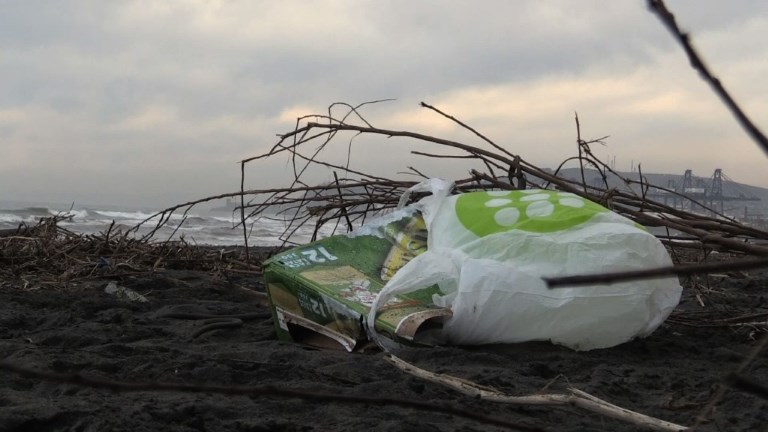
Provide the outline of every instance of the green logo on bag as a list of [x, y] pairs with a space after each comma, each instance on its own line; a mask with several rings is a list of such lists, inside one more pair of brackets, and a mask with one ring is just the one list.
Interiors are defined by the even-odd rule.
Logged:
[[513, 229], [532, 232], [544, 233], [565, 230], [583, 224], [592, 218], [595, 214], [609, 211], [604, 207], [571, 193], [543, 190], [524, 190], [522, 191], [496, 191], [464, 193], [457, 198], [455, 209], [459, 220], [465, 228], [480, 237]]

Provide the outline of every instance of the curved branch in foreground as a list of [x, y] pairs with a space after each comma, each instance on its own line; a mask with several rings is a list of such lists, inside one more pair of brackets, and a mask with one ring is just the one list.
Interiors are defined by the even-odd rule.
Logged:
[[749, 118], [735, 101], [724, 87], [718, 78], [712, 74], [691, 43], [689, 34], [682, 32], [677, 24], [675, 17], [667, 8], [662, 0], [648, 0], [648, 7], [662, 22], [668, 29], [683, 48], [687, 55], [692, 68], [698, 71], [700, 75], [711, 87], [734, 116], [742, 127], [764, 152], [768, 155], [768, 139]]
[[510, 396], [490, 387], [480, 385], [470, 381], [448, 375], [431, 372], [417, 367], [397, 357], [391, 355], [385, 359], [392, 364], [407, 373], [433, 383], [437, 383], [469, 396], [492, 402], [519, 405], [542, 406], [574, 406], [592, 412], [654, 430], [671, 432], [688, 430], [687, 427], [679, 425], [642, 414], [614, 405], [575, 388], [568, 388], [568, 394], [538, 394], [523, 396]]
[[124, 382], [84, 376], [79, 374], [65, 374], [33, 369], [0, 360], [0, 369], [9, 372], [29, 378], [53, 382], [108, 390], [118, 392], [158, 391], [194, 393], [209, 393], [227, 395], [242, 395], [256, 397], [296, 398], [311, 402], [334, 402], [369, 405], [391, 405], [458, 416], [487, 424], [499, 426], [517, 431], [538, 432], [543, 429], [481, 414], [461, 408], [415, 400], [345, 394], [341, 390], [329, 394], [306, 389], [271, 386], [218, 386], [181, 383], [137, 382]]
[[643, 270], [568, 276], [560, 277], [543, 277], [549, 289], [555, 288], [599, 284], [609, 284], [634, 280], [654, 279], [663, 277], [711, 273], [726, 271], [735, 271], [750, 270], [768, 267], [768, 258], [699, 264], [684, 265], [661, 267]]

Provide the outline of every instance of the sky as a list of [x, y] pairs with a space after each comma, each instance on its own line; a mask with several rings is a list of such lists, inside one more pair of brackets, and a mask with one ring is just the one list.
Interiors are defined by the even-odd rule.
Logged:
[[[748, 137], [704, 81], [690, 67], [682, 50], [641, 0], [484, 1], [238, 0], [132, 1], [0, 0], [0, 200], [66, 202], [158, 208], [239, 189], [239, 160], [266, 152], [277, 140], [276, 135], [292, 130], [298, 116], [325, 112], [334, 101], [355, 104], [382, 99], [395, 100], [366, 107], [363, 113], [373, 126], [418, 132], [480, 146], [481, 142], [456, 125], [418, 106], [421, 100], [450, 113], [537, 167], [553, 167], [576, 152], [574, 113], [578, 111], [583, 139], [609, 136], [605, 146], [593, 146], [598, 155], [626, 172], [641, 163], [643, 172], [681, 173], [689, 168], [706, 178], [718, 167], [734, 180], [768, 188], [768, 158]], [[762, 131], [768, 132], [768, 1], [667, 0], [667, 5], [715, 73]], [[359, 136], [352, 144], [351, 165], [360, 170], [392, 177], [413, 165], [432, 177], [466, 178], [468, 164], [409, 155], [409, 150], [434, 150], [412, 141]], [[289, 186], [292, 177], [287, 158], [279, 157], [248, 165], [246, 188]], [[349, 138], [340, 139], [322, 155], [326, 161], [345, 161]], [[328, 180], [326, 172], [314, 174], [318, 182]]]

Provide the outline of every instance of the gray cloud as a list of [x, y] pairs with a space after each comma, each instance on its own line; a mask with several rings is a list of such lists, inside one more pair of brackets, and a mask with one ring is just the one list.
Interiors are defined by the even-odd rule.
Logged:
[[[727, 158], [696, 159], [703, 166], [755, 162], [755, 150], [688, 66], [682, 52], [642, 2], [565, 1], [545, 2], [410, 2], [252, 2], [238, 1], [140, 2], [50, 1], [34, 3], [10, 2], [0, 16], [0, 136], [8, 156], [0, 164], [0, 184], [13, 184], [0, 199], [71, 200], [156, 206], [233, 189], [237, 186], [236, 161], [271, 146], [275, 134], [290, 128], [297, 109], [320, 110], [334, 101], [358, 102], [381, 98], [398, 98], [398, 102], [370, 110], [386, 119], [413, 122], [415, 102], [424, 99], [447, 104], [499, 139], [517, 145], [545, 140], [572, 140], [571, 113], [575, 110], [594, 120], [594, 128], [621, 138], [614, 152], [638, 159], [647, 147], [644, 159], [665, 169], [683, 170], [657, 152], [685, 153], [653, 144], [652, 135], [685, 148], [714, 137], [744, 150], [744, 161], [731, 151]], [[757, 119], [766, 117], [766, 85], [756, 78], [767, 68], [759, 63], [768, 48], [757, 35], [768, 29], [768, 4], [762, 1], [722, 2], [711, 0], [695, 2], [668, 1], [684, 28], [691, 30], [697, 43]], [[268, 185], [284, 181], [285, 167], [282, 162], [260, 167], [253, 183]], [[515, 150], [541, 164], [554, 164], [567, 148], [542, 153], [539, 145]], [[401, 156], [386, 164], [358, 159], [359, 164], [391, 173], [404, 168]], [[768, 185], [768, 178], [755, 173], [748, 180]], [[606, 88], [623, 83], [616, 97]], [[373, 142], [371, 152], [389, 156]], [[415, 126], [435, 127], [432, 119]], [[508, 106], [518, 98], [523, 107]], [[448, 134], [461, 133], [452, 129], [439, 129]]]

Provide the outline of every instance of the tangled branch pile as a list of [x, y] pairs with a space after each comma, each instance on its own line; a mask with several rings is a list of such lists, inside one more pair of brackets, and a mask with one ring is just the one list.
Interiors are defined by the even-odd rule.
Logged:
[[[577, 155], [562, 162], [578, 162], [581, 169], [581, 181], [575, 181], [559, 175], [560, 168], [554, 171], [539, 168], [494, 142], [468, 125], [430, 105], [422, 102], [422, 107], [448, 119], [470, 132], [479, 140], [479, 144], [469, 144], [409, 131], [376, 128], [361, 113], [362, 105], [333, 104], [327, 114], [305, 116], [298, 119], [294, 130], [281, 135], [279, 141], [266, 153], [245, 159], [241, 163], [241, 185], [245, 185], [246, 165], [265, 159], [271, 160], [282, 154], [290, 156], [293, 178], [288, 187], [264, 190], [246, 190], [183, 204], [166, 210], [160, 214], [167, 217], [174, 211], [211, 199], [227, 196], [240, 196], [241, 221], [246, 243], [248, 239], [246, 225], [268, 215], [268, 210], [276, 208], [292, 217], [292, 224], [284, 234], [284, 240], [289, 242], [292, 235], [299, 226], [315, 222], [315, 234], [323, 225], [342, 226], [349, 230], [356, 224], [363, 223], [368, 215], [396, 207], [402, 193], [418, 182], [374, 175], [350, 168], [348, 159], [345, 165], [331, 163], [321, 159], [322, 152], [333, 141], [348, 140], [350, 148], [361, 136], [404, 139], [413, 144], [412, 155], [434, 158], [464, 159], [479, 162], [483, 169], [470, 169], [466, 177], [452, 179], [458, 191], [540, 188], [567, 191], [601, 204], [647, 227], [662, 227], [676, 231], [679, 235], [667, 235], [661, 240], [670, 247], [709, 251], [713, 250], [768, 257], [768, 232], [741, 223], [672, 190], [647, 184], [641, 175], [639, 180], [624, 177], [594, 155], [590, 146], [605, 139], [582, 140], [577, 116]], [[647, 195], [651, 187], [708, 210], [710, 215], [696, 214], [652, 200]], [[332, 173], [336, 181], [323, 185], [314, 185], [305, 179], [308, 169], [318, 167]], [[584, 173], [587, 168], [599, 173], [603, 184], [587, 184]], [[439, 145], [452, 153], [429, 153], [419, 150], [418, 145]], [[409, 167], [411, 174], [426, 178], [418, 168]], [[332, 111], [340, 106], [345, 108], [342, 116], [334, 116]], [[623, 187], [616, 187], [615, 179], [619, 179]]]
[[168, 269], [195, 269], [214, 273], [257, 272], [259, 267], [245, 263], [244, 250], [235, 248], [195, 247], [183, 241], [151, 242], [133, 237], [129, 233], [116, 230], [111, 226], [103, 233], [85, 235], [73, 232], [61, 226], [60, 222], [72, 216], [62, 214], [42, 219], [35, 225], [22, 224], [17, 229], [0, 231], [0, 285], [17, 284], [24, 289], [37, 289], [44, 285], [51, 287], [65, 287], [69, 284], [85, 279], [145, 275]]

